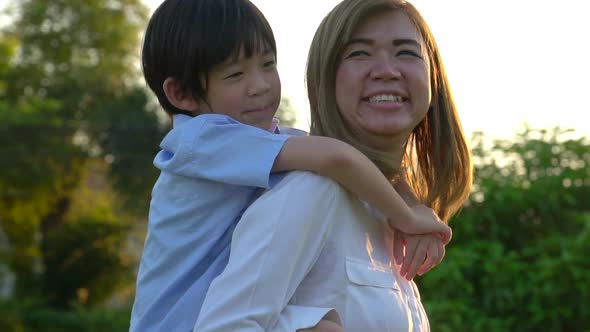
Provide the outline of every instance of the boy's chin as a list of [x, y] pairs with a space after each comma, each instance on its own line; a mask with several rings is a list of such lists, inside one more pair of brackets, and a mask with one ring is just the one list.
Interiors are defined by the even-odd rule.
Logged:
[[249, 125], [265, 130], [271, 131], [277, 126], [273, 124], [274, 112], [271, 114], [260, 114], [248, 114], [244, 117], [242, 122]]

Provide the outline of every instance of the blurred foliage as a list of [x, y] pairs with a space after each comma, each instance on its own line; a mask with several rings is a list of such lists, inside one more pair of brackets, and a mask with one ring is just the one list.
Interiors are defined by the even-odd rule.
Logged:
[[282, 95], [280, 104], [276, 114], [276, 117], [280, 120], [279, 125], [286, 127], [294, 127], [296, 120], [296, 112], [288, 98]]
[[128, 310], [114, 309], [98, 309], [90, 310], [80, 307], [76, 307], [70, 310], [61, 310], [48, 308], [36, 302], [18, 301], [5, 301], [0, 303], [0, 312], [4, 313], [0, 317], [0, 330], [8, 332], [23, 332], [27, 331], [44, 332], [101, 332], [105, 331], [114, 332], [125, 332], [129, 330], [129, 319], [130, 313]]
[[[141, 0], [21, 0], [10, 2], [11, 23], [0, 30], [0, 142], [0, 243], [0, 282], [14, 281], [12, 296], [0, 304], [0, 331], [128, 331], [129, 312], [101, 309], [107, 304], [128, 307], [141, 243], [133, 243], [136, 226], [144, 228], [152, 186], [158, 173], [151, 163], [167, 127], [164, 114], [146, 88], [138, 66], [140, 38], [147, 21], [148, 11]], [[283, 97], [278, 115], [282, 125], [293, 126], [295, 113], [288, 100]], [[13, 278], [6, 278], [6, 270], [11, 271]]]
[[115, 292], [132, 284], [135, 265], [132, 255], [127, 248], [129, 233], [138, 222], [145, 220], [151, 187], [158, 173], [151, 163], [165, 130], [143, 85], [138, 66], [139, 39], [147, 21], [148, 10], [140, 0], [21, 0], [12, 4], [12, 24], [0, 30], [0, 138], [2, 142], [0, 164], [0, 227], [8, 242], [0, 258], [16, 276], [14, 298], [24, 301], [33, 299], [49, 310], [63, 310], [76, 307], [91, 308], [107, 301]]
[[473, 153], [476, 161], [475, 174], [475, 186], [468, 204], [451, 222], [454, 232], [453, 241], [448, 247], [444, 263], [419, 280], [423, 301], [428, 312], [433, 330], [442, 332], [449, 331], [590, 331], [590, 260], [586, 257], [590, 251], [590, 144], [587, 138], [571, 138], [570, 132], [556, 128], [552, 130], [532, 130], [527, 128], [513, 140], [496, 140], [487, 148], [483, 134], [475, 135], [473, 142]]

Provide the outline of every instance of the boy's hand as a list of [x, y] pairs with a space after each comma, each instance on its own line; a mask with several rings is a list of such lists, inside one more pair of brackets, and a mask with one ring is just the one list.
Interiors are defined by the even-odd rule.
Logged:
[[432, 234], [415, 235], [404, 233], [396, 229], [394, 232], [394, 240], [393, 255], [396, 264], [401, 265], [400, 271], [400, 275], [408, 280], [412, 280], [416, 274], [421, 275], [425, 274], [440, 263], [444, 257], [445, 253], [445, 246], [439, 236]]
[[452, 237], [452, 231], [450, 227], [443, 223], [435, 212], [430, 208], [421, 204], [410, 207], [414, 216], [413, 225], [411, 226], [415, 226], [415, 231], [406, 232], [406, 233], [417, 234], [426, 234], [435, 233], [439, 234], [442, 241], [445, 245], [449, 243]]

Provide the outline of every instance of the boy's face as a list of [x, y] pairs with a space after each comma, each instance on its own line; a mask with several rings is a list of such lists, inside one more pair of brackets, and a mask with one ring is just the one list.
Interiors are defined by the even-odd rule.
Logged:
[[271, 127], [272, 120], [279, 106], [281, 93], [281, 85], [276, 66], [275, 54], [271, 51], [253, 54], [249, 59], [245, 57], [243, 50], [240, 50], [240, 54], [235, 60], [231, 59], [213, 68], [209, 75], [209, 80], [206, 95], [206, 103], [201, 102], [199, 113], [215, 113], [227, 115], [243, 123], [267, 130]]

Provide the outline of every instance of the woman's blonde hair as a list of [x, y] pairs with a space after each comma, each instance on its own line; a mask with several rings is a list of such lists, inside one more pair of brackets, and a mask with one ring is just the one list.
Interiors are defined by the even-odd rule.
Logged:
[[311, 134], [337, 138], [354, 146], [368, 157], [391, 179], [400, 172], [399, 165], [394, 165], [393, 156], [368, 146], [357, 138], [346, 124], [338, 109], [335, 90], [336, 74], [344, 48], [361, 22], [371, 15], [388, 10], [398, 10], [404, 12], [416, 26], [423, 39], [429, 59], [432, 95], [432, 102], [426, 116], [413, 131], [406, 143], [403, 164], [406, 170], [403, 174], [421, 202], [433, 208], [442, 220], [447, 221], [463, 204], [471, 191], [472, 177], [471, 156], [456, 109], [440, 54], [432, 33], [425, 21], [413, 5], [403, 0], [344, 0], [325, 17], [316, 32], [309, 51], [306, 80], [311, 113]]

